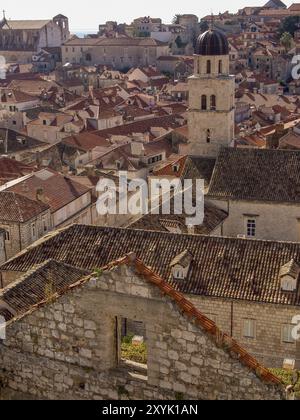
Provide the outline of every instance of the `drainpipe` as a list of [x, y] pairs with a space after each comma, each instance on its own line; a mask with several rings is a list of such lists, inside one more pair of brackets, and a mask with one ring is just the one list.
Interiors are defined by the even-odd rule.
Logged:
[[233, 325], [234, 321], [234, 304], [232, 300], [231, 305], [231, 327], [230, 334], [233, 339], [234, 327]]

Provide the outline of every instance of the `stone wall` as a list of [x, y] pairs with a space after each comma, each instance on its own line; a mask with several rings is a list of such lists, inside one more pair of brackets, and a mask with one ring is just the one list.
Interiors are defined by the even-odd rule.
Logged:
[[[7, 339], [0, 344], [0, 381], [6, 389], [2, 391], [2, 398], [14, 397], [15, 393], [48, 399], [174, 399], [178, 398], [197, 399], [283, 399], [283, 392], [281, 386], [266, 383], [225, 348], [221, 347], [215, 339], [180, 312], [176, 303], [168, 297], [163, 297], [158, 288], [136, 273], [133, 269], [124, 265], [107, 271], [79, 286], [58, 299], [43, 306], [8, 326]], [[120, 361], [120, 343], [122, 318], [143, 322], [146, 327], [148, 358], [147, 374], [134, 374]]]
[[246, 221], [254, 217], [256, 220], [256, 239], [298, 242], [300, 241], [300, 222], [299, 224], [300, 209], [299, 205], [295, 204], [273, 203], [248, 201], [229, 201], [217, 200], [210, 198], [211, 203], [228, 212], [229, 216], [224, 222], [223, 227], [223, 236], [237, 237], [237, 235], [244, 235], [247, 233], [246, 228]]
[[[300, 314], [300, 309], [292, 306], [278, 305], [241, 301], [197, 296], [189, 296], [189, 299], [194, 303], [197, 308], [209, 318], [214, 320], [222, 331], [232, 336], [248, 351], [262, 363], [269, 368], [281, 368], [285, 359], [295, 359], [297, 368], [300, 368], [300, 342], [286, 343], [283, 340], [282, 331], [284, 324], [292, 324], [293, 317]], [[255, 337], [251, 338], [245, 338], [243, 331], [243, 323], [245, 319], [250, 319], [255, 321]]]

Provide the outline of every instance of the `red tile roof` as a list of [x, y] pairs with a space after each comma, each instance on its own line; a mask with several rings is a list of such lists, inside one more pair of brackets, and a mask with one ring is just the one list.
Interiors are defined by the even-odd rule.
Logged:
[[44, 169], [35, 173], [30, 177], [23, 181], [18, 183], [5, 191], [12, 191], [28, 198], [32, 200], [36, 200], [37, 189], [42, 189], [47, 203], [50, 207], [52, 212], [54, 212], [65, 206], [91, 190], [91, 189], [84, 186], [73, 181], [69, 178], [49, 169]]
[[34, 218], [45, 212], [49, 209], [49, 205], [39, 202], [35, 201], [14, 192], [2, 191], [0, 194], [0, 222], [10, 222], [23, 223], [29, 221]]

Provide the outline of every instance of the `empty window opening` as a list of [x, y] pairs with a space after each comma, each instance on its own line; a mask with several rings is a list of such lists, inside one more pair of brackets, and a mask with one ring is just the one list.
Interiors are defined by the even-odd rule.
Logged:
[[209, 59], [207, 62], [207, 74], [211, 74], [211, 62]]
[[219, 60], [219, 74], [222, 74], [223, 72], [223, 65], [222, 60]]
[[210, 99], [210, 106], [211, 110], [216, 110], [216, 96], [214, 95], [212, 95]]
[[207, 110], [207, 97], [206, 95], [202, 95], [201, 98], [201, 109], [203, 110]]
[[125, 318], [121, 320], [121, 335], [119, 344], [120, 346], [120, 359], [121, 363], [125, 363], [128, 365], [136, 363], [143, 365], [145, 376], [147, 373], [147, 364], [148, 356], [147, 349], [146, 328], [145, 323], [141, 321], [127, 319]]

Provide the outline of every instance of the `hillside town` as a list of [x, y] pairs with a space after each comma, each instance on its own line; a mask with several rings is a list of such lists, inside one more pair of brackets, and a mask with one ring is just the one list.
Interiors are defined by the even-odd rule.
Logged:
[[[286, 4], [279, 0], [270, 0], [264, 5], [202, 16], [175, 13], [171, 24], [158, 17], [137, 17], [131, 23], [101, 22], [95, 32], [81, 37], [72, 33], [72, 22], [61, 13], [47, 20], [11, 20], [4, 11], [0, 26], [0, 400], [40, 399], [59, 400], [300, 400], [300, 3]], [[176, 186], [184, 184], [194, 210], [200, 202], [195, 185], [202, 183], [202, 220], [194, 224], [182, 194]], [[171, 189], [168, 194], [160, 184], [161, 180], [169, 182]], [[141, 198], [141, 191], [146, 189], [151, 197]], [[103, 212], [104, 193], [108, 210]]]

